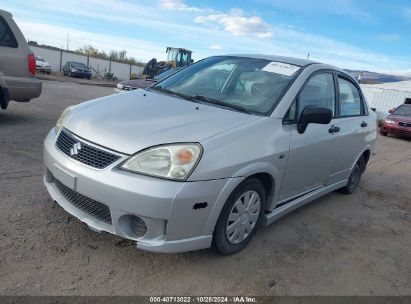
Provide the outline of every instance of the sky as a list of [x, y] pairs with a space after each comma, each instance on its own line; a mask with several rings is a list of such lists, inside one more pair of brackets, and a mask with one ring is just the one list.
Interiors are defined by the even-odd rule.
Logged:
[[310, 53], [310, 59], [339, 66], [343, 68], [367, 70], [411, 77], [411, 0], [378, 1], [374, 0], [262, 0], [237, 1], [140, 0], [0, 0], [0, 8], [11, 12], [26, 38], [44, 44], [66, 48], [68, 32], [70, 50], [89, 44], [105, 51], [126, 49], [128, 55], [145, 62], [154, 57], [160, 60], [166, 59], [165, 50], [167, 46], [188, 48], [192, 50], [194, 61], [209, 56], [223, 54], [245, 54], [254, 53], [306, 58]]

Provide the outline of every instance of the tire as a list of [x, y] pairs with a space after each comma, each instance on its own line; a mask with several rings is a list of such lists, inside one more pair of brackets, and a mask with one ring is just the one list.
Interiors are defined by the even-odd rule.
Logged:
[[361, 178], [363, 171], [364, 173], [365, 167], [365, 161], [363, 156], [362, 156], [355, 165], [352, 170], [348, 180], [347, 186], [343, 187], [338, 190], [340, 193], [347, 194], [352, 194], [356, 189], [357, 188]]
[[388, 133], [384, 131], [380, 128], [380, 134], [383, 136], [387, 136]]
[[242, 182], [232, 193], [228, 199], [221, 212], [214, 231], [212, 245], [215, 250], [222, 255], [228, 255], [236, 253], [242, 250], [248, 244], [255, 234], [260, 224], [265, 209], [266, 195], [265, 189], [262, 183], [257, 178], [251, 178]]

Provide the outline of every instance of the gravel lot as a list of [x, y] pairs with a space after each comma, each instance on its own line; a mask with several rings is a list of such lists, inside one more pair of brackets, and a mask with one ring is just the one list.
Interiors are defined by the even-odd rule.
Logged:
[[44, 80], [42, 97], [27, 104], [12, 102], [8, 110], [0, 112], [0, 208], [0, 295], [181, 295], [185, 294], [206, 295], [411, 295], [411, 140], [380, 136], [370, 165], [356, 193], [350, 196], [332, 193], [289, 215], [258, 233], [247, 249], [233, 256], [222, 257], [209, 250], [180, 254], [154, 254], [135, 249], [132, 243], [108, 234], [100, 235], [90, 231], [51, 200], [42, 183], [42, 143], [45, 136], [65, 107], [90, 99], [112, 93], [112, 89], [108, 88]]

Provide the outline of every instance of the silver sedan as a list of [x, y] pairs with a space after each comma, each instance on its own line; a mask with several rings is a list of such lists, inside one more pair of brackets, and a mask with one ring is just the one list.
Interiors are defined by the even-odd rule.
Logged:
[[210, 56], [147, 88], [101, 98], [68, 108], [62, 114], [56, 125], [46, 137], [44, 146], [45, 184], [52, 198], [65, 209], [96, 231], [106, 231], [136, 241], [138, 248], [160, 252], [181, 252], [212, 247], [222, 254], [232, 254], [244, 248], [250, 241], [259, 227], [269, 224], [291, 211], [325, 194], [335, 190], [348, 194], [355, 190], [368, 163], [376, 136], [376, 116], [369, 108], [360, 88], [354, 79], [336, 67], [304, 60], [274, 56], [250, 55]]

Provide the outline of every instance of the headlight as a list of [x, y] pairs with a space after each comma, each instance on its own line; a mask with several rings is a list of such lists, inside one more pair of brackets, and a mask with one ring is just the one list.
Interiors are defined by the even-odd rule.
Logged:
[[119, 83], [117, 85], [118, 90], [119, 89], [123, 89], [123, 84]]
[[385, 119], [385, 123], [390, 124], [396, 124], [396, 122], [390, 119]]
[[71, 72], [77, 72], [77, 69], [71, 69]]
[[70, 114], [72, 107], [67, 107], [62, 113], [57, 121], [56, 126], [56, 132], [59, 133], [63, 126], [64, 121], [66, 117]]
[[158, 146], [140, 152], [133, 156], [123, 164], [122, 163], [121, 168], [129, 171], [163, 178], [181, 181], [187, 179], [194, 169], [200, 159], [202, 152], [202, 147], [198, 144], [193, 143], [191, 144], [174, 144]]

